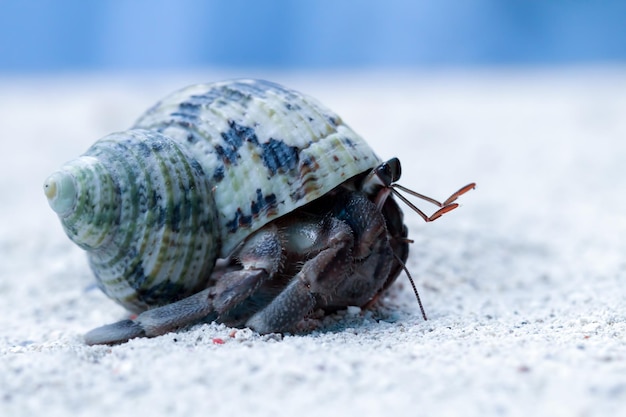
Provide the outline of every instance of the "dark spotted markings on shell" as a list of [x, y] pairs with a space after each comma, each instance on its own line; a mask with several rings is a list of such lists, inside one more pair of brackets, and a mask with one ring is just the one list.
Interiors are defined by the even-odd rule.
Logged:
[[99, 286], [107, 295], [133, 312], [140, 312], [152, 306], [167, 304], [197, 292], [205, 286], [217, 258], [227, 257], [246, 237], [269, 222], [318, 198], [345, 181], [378, 165], [380, 160], [363, 139], [342, 122], [341, 118], [312, 98], [270, 82], [255, 80], [236, 80], [187, 87], [170, 95], [147, 111], [131, 129], [101, 138], [81, 157], [66, 164], [46, 180], [45, 190], [50, 205], [58, 215], [68, 236], [86, 251]]

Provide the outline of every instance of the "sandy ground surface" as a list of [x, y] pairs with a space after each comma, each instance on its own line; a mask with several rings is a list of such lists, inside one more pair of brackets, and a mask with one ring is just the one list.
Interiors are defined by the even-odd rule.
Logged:
[[407, 281], [403, 276], [372, 311], [353, 309], [329, 317], [318, 330], [306, 335], [261, 336], [249, 331], [204, 324], [153, 339], [136, 339], [120, 346], [85, 346], [81, 334], [94, 327], [126, 317], [124, 311], [96, 290], [83, 253], [68, 241], [40, 189], [45, 176], [63, 162], [81, 154], [97, 137], [128, 127], [142, 111], [171, 90], [189, 83], [241, 75], [210, 72], [172, 76], [84, 77], [0, 79], [0, 196], [0, 416], [169, 415], [194, 416], [275, 415], [436, 416], [626, 416], [626, 70], [622, 68], [429, 74], [306, 75], [262, 74], [312, 95], [334, 109], [384, 157], [399, 156], [404, 164], [402, 184], [441, 199], [465, 183], [476, 180], [478, 188], [463, 198], [462, 207], [434, 223], [424, 224], [418, 216], [405, 212], [413, 243], [408, 266], [416, 280], [430, 320], [423, 321]]

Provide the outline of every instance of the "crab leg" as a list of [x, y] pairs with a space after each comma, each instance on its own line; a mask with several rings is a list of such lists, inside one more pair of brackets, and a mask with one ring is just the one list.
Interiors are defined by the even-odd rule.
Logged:
[[135, 320], [125, 320], [96, 328], [87, 333], [84, 337], [85, 341], [88, 345], [101, 344], [113, 344], [122, 343], [136, 337], [152, 337], [164, 334], [177, 328], [206, 318], [214, 312], [211, 290], [207, 289], [174, 303], [146, 311], [138, 315]]
[[350, 252], [353, 242], [353, 236], [350, 228], [346, 223], [334, 218], [325, 220], [328, 226], [320, 225], [319, 235], [312, 242], [311, 249], [321, 241], [329, 246], [325, 249], [321, 250], [317, 255], [305, 263], [302, 268], [283, 291], [264, 308], [255, 314], [246, 322], [246, 326], [262, 334], [275, 332], [288, 331], [314, 309], [317, 303], [317, 296], [333, 292], [327, 287], [336, 285], [334, 277], [346, 275], [348, 266], [350, 262]]

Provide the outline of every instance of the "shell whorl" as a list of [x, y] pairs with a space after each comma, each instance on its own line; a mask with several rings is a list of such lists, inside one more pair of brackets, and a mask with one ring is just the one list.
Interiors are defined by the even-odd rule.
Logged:
[[58, 213], [68, 237], [88, 252], [89, 261], [99, 286], [107, 295], [134, 312], [142, 311], [151, 306], [165, 304], [199, 290], [203, 287], [216, 259], [218, 248], [214, 201], [206, 175], [197, 161], [175, 142], [159, 133], [145, 130], [131, 130], [110, 135], [98, 141], [81, 157], [64, 165], [60, 170], [50, 176], [44, 185], [51, 207]]
[[248, 235], [274, 219], [290, 212], [316, 199], [347, 180], [379, 164], [380, 160], [367, 143], [344, 123], [340, 117], [311, 97], [268, 81], [243, 79], [206, 84], [193, 85], [171, 94], [145, 113], [137, 122], [135, 127], [156, 130], [186, 145], [188, 150], [196, 157], [213, 181], [221, 240], [220, 257], [226, 257]]

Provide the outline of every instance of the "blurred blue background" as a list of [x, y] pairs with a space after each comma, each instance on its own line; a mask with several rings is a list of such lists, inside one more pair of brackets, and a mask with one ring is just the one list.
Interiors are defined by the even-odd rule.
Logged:
[[626, 1], [560, 0], [290, 0], [122, 0], [100, 1], [68, 0], [0, 0], [0, 73], [17, 73], [191, 69], [213, 67], [241, 67], [297, 69], [448, 67], [498, 65], [551, 65], [626, 62]]

